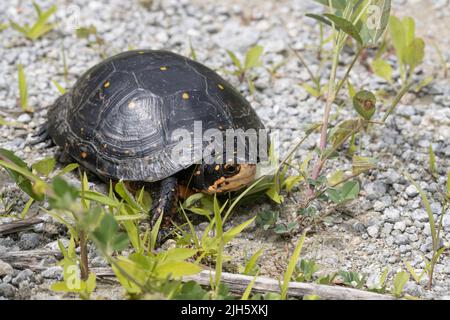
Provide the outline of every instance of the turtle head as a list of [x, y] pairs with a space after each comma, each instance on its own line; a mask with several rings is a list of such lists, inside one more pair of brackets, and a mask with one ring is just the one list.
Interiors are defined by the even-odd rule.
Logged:
[[200, 191], [211, 194], [235, 191], [240, 189], [245, 186], [254, 181], [256, 173], [256, 164], [232, 164], [226, 163], [224, 164], [202, 164], [197, 166], [194, 170], [191, 182], [192, 187]]

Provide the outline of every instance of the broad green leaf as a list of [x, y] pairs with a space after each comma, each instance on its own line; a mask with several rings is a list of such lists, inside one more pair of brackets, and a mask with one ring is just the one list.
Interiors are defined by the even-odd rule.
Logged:
[[404, 28], [402, 23], [397, 17], [393, 16], [390, 17], [389, 26], [389, 30], [392, 43], [396, 51], [397, 57], [403, 61], [404, 51], [406, 47], [406, 36]]
[[275, 184], [274, 184], [266, 191], [266, 195], [272, 200], [277, 203], [280, 204], [283, 202], [283, 196], [280, 195]]
[[48, 176], [53, 170], [55, 166], [56, 162], [56, 160], [52, 157], [38, 161], [32, 165], [32, 169], [45, 176]]
[[341, 182], [344, 178], [344, 172], [341, 170], [336, 170], [331, 176], [327, 177], [328, 184], [331, 185], [335, 185]]
[[174, 278], [179, 278], [179, 277], [191, 275], [199, 273], [202, 269], [200, 266], [189, 262], [181, 261], [175, 261], [177, 262], [162, 263], [164, 264], [157, 265], [154, 271], [156, 275], [160, 278], [165, 278], [170, 275]]
[[363, 44], [375, 44], [381, 39], [387, 28], [389, 21], [390, 14], [391, 8], [391, 0], [371, 0], [367, 6], [360, 6], [366, 8], [366, 12], [362, 13], [362, 18], [359, 22], [360, 30], [360, 34], [363, 40]]
[[366, 120], [370, 120], [373, 116], [376, 110], [376, 99], [375, 95], [371, 92], [366, 90], [363, 90], [356, 93], [352, 100], [354, 109], [358, 112], [358, 114]]
[[415, 22], [413, 18], [411, 17], [406, 17], [400, 22], [402, 23], [405, 34], [405, 45], [407, 46], [411, 44], [414, 41], [415, 37]]
[[405, 48], [404, 55], [404, 62], [408, 65], [413, 69], [417, 66], [421, 64], [423, 60], [425, 52], [425, 45], [424, 41], [420, 38], [416, 38]]
[[187, 248], [173, 248], [163, 253], [164, 259], [163, 258], [164, 263], [180, 261], [183, 261], [195, 255], [198, 251], [199, 250]]
[[392, 68], [389, 63], [388, 63], [384, 60], [380, 58], [378, 58], [372, 62], [372, 67], [375, 74], [389, 82], [393, 81], [392, 80]]
[[141, 207], [136, 201], [133, 196], [128, 190], [123, 181], [119, 181], [115, 186], [115, 190], [125, 202], [133, 208], [139, 211], [144, 211]]
[[344, 183], [344, 184], [341, 188], [340, 192], [341, 192], [342, 201], [352, 200], [356, 198], [358, 195], [360, 190], [359, 183], [356, 181], [348, 181]]
[[287, 177], [283, 182], [282, 188], [283, 187], [284, 187], [288, 193], [292, 191], [293, 188], [302, 181], [304, 180], [304, 177], [301, 175], [294, 175]]
[[258, 45], [249, 49], [247, 52], [245, 60], [245, 69], [248, 70], [252, 68], [258, 67], [262, 65], [261, 56], [261, 55], [263, 51], [263, 47]]
[[357, 175], [367, 171], [375, 168], [376, 166], [376, 161], [374, 158], [368, 157], [363, 157], [358, 155], [354, 155], [352, 158], [352, 174]]
[[128, 245], [129, 241], [127, 234], [122, 232], [118, 232], [119, 227], [117, 222], [111, 214], [105, 214], [102, 219], [100, 224], [97, 228], [92, 234], [92, 236], [95, 240], [100, 249], [107, 254], [112, 254], [113, 251], [119, 251], [123, 249]]
[[333, 14], [325, 13], [323, 15], [333, 22], [337, 28], [341, 30], [354, 39], [360, 44], [364, 44], [363, 43], [362, 39], [357, 29], [352, 23], [352, 22], [340, 17]]

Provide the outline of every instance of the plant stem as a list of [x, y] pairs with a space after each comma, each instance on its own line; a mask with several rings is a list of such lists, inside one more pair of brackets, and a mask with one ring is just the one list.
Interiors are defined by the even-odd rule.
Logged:
[[81, 264], [80, 268], [81, 274], [81, 279], [85, 281], [87, 280], [89, 275], [88, 258], [87, 241], [87, 237], [84, 231], [80, 231], [79, 234], [80, 244], [79, 242], [80, 250], [80, 254]]
[[348, 67], [346, 72], [344, 76], [340, 82], [339, 83], [337, 88], [335, 92], [336, 97], [337, 96], [342, 88], [344, 83], [345, 83], [351, 71], [359, 57], [364, 48], [364, 47], [361, 46], [358, 50], [352, 61]]
[[[323, 119], [320, 140], [320, 144], [319, 146], [322, 153], [325, 150], [327, 141], [327, 135], [329, 118], [331, 110], [332, 105], [335, 99], [335, 85], [337, 68], [339, 57], [340, 51], [340, 47], [337, 43], [336, 39], [334, 43], [334, 48], [333, 61], [328, 88], [328, 92], [327, 99], [325, 107]], [[312, 178], [313, 180], [317, 179], [320, 173], [323, 163], [319, 157], [313, 169], [312, 174]]]
[[413, 83], [408, 82], [404, 84], [401, 89], [397, 94], [391, 104], [391, 105], [388, 110], [384, 115], [382, 121], [383, 122], [385, 122], [389, 116], [394, 110], [397, 106], [403, 96], [407, 93], [410, 88], [412, 84]]

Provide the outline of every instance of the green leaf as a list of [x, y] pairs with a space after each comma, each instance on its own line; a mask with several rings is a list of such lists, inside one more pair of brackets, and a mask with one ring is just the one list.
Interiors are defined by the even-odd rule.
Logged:
[[55, 80], [52, 80], [52, 82], [60, 93], [63, 94], [67, 91]]
[[52, 157], [38, 161], [32, 165], [32, 169], [45, 176], [48, 176], [53, 170], [55, 166], [56, 162], [56, 160]]
[[354, 155], [352, 158], [352, 174], [357, 175], [367, 171], [375, 168], [376, 166], [376, 161], [374, 158], [368, 157], [363, 157], [358, 155]]
[[429, 169], [431, 174], [435, 177], [437, 176], [437, 171], [436, 160], [434, 152], [431, 143], [429, 146]]
[[199, 273], [202, 269], [200, 266], [189, 262], [181, 261], [175, 261], [177, 262], [164, 263], [157, 266], [154, 271], [157, 276], [161, 278], [165, 278], [170, 275], [175, 278], [179, 278], [179, 277], [191, 275]]
[[240, 61], [237, 57], [232, 51], [228, 50], [226, 50], [233, 63], [237, 68], [237, 69], [242, 70], [242, 66]]
[[387, 62], [380, 58], [378, 58], [372, 62], [372, 67], [375, 74], [389, 82], [393, 81], [392, 80], [392, 73], [393, 71], [391, 66]]
[[282, 300], [286, 300], [290, 281], [301, 252], [306, 237], [306, 233], [305, 234], [304, 232], [298, 241], [296, 246], [290, 259], [286, 270], [284, 274], [283, 281], [283, 283], [281, 287], [281, 298]]
[[23, 111], [28, 111], [28, 97], [26, 80], [24, 72], [23, 65], [19, 63], [18, 68], [18, 80], [19, 86], [20, 104]]
[[351, 200], [355, 199], [358, 195], [360, 190], [359, 185], [360, 184], [356, 181], [347, 181], [342, 187], [340, 191], [341, 192], [341, 196], [343, 200], [344, 201]]
[[66, 174], [78, 168], [79, 166], [80, 165], [76, 163], [73, 163], [69, 164], [59, 171], [55, 176], [58, 176]]
[[361, 9], [365, 8], [367, 10], [364, 12], [356, 12], [353, 14], [361, 14], [361, 20], [358, 22], [359, 30], [361, 36], [364, 44], [370, 44], [375, 45], [381, 39], [385, 32], [388, 26], [391, 8], [391, 0], [371, 0], [369, 4], [367, 0], [361, 5]]
[[415, 37], [415, 22], [413, 18], [411, 17], [406, 17], [400, 22], [402, 23], [405, 34], [405, 43], [407, 47], [409, 45], [414, 41]]
[[316, 20], [329, 26], [332, 27], [332, 23], [327, 19], [321, 15], [314, 14], [310, 13], [309, 12], [306, 16]]
[[96, 243], [102, 251], [109, 255], [113, 253], [113, 251], [119, 251], [124, 249], [128, 245], [129, 241], [127, 234], [122, 232], [118, 232], [119, 226], [112, 214], [106, 213], [103, 217], [100, 224], [92, 234], [93, 237], [96, 241]]
[[85, 190], [82, 195], [80, 191], [79, 196], [83, 196], [85, 199], [95, 201], [101, 204], [110, 206], [114, 207], [118, 207], [122, 203], [116, 199], [110, 198], [110, 197], [98, 192], [91, 190]]
[[257, 268], [256, 264], [258, 260], [261, 256], [263, 254], [264, 250], [265, 249], [261, 248], [259, 250], [254, 253], [246, 263], [245, 266], [243, 273], [246, 275], [255, 275], [257, 272]]
[[314, 0], [314, 1], [327, 7], [329, 7], [330, 2], [331, 2], [331, 6], [335, 9], [343, 10], [345, 9], [347, 4], [347, 0], [330, 0], [332, 1], [326, 0]]
[[277, 188], [275, 184], [274, 184], [266, 191], [266, 195], [272, 200], [277, 203], [280, 204], [283, 202], [283, 196], [281, 196], [277, 190]]
[[447, 185], [446, 196], [450, 201], [450, 170], [447, 175]]
[[306, 83], [302, 83], [301, 85], [305, 90], [306, 91], [312, 96], [316, 98], [317, 98], [321, 96], [321, 92], [319, 91], [315, 88]]
[[263, 47], [258, 45], [249, 49], [247, 52], [245, 60], [245, 69], [248, 70], [252, 68], [258, 67], [262, 65], [261, 56], [263, 51]]
[[362, 39], [357, 29], [352, 23], [352, 22], [345, 19], [341, 17], [328, 13], [323, 14], [323, 15], [333, 22], [337, 28], [341, 30], [354, 39], [360, 44], [364, 44], [363, 43]]
[[20, 189], [26, 193], [35, 200], [40, 201], [44, 200], [44, 193], [38, 193], [33, 190], [33, 185], [31, 179], [35, 181], [41, 181], [38, 177], [33, 174], [28, 168], [26, 163], [21, 160], [21, 159], [14, 155], [14, 153], [6, 149], [0, 148], [0, 159], [3, 158], [9, 160], [7, 161], [0, 160], [0, 166], [4, 167], [10, 176], [15, 182]]
[[115, 190], [125, 202], [133, 208], [139, 211], [144, 211], [142, 207], [137, 203], [133, 196], [128, 190], [125, 185], [123, 181], [119, 181], [115, 186]]
[[392, 292], [396, 297], [400, 297], [402, 295], [403, 289], [406, 284], [409, 280], [409, 278], [410, 278], [408, 273], [404, 271], [399, 271], [395, 276], [393, 280], [393, 285]]
[[21, 33], [25, 35], [27, 34], [28, 30], [28, 28], [24, 27], [21, 26], [14, 22], [15, 21], [10, 20], [10, 24], [12, 28]]
[[425, 45], [424, 41], [420, 38], [416, 38], [405, 48], [404, 55], [404, 62], [408, 65], [413, 69], [417, 66], [421, 64], [423, 61], [424, 56], [425, 52]]
[[25, 205], [20, 215], [20, 218], [23, 219], [24, 219], [29, 210], [29, 209], [33, 203], [34, 201], [34, 199], [32, 198], [30, 198]]
[[407, 45], [406, 40], [406, 36], [404, 28], [402, 23], [397, 17], [393, 16], [390, 17], [389, 26], [389, 30], [392, 43], [396, 51], [397, 57], [402, 61], [403, 61], [404, 51]]
[[376, 99], [375, 95], [371, 92], [366, 90], [363, 90], [356, 93], [352, 100], [354, 109], [358, 112], [358, 114], [366, 120], [370, 120], [373, 116], [376, 110]]
[[37, 22], [32, 26], [27, 35], [27, 37], [31, 39], [31, 40], [35, 40], [53, 29], [55, 25], [47, 23], [48, 19], [57, 11], [57, 8], [54, 4], [50, 9], [39, 15]]
[[225, 245], [239, 234], [246, 228], [254, 221], [256, 217], [252, 217], [254, 218], [248, 220], [241, 224], [229, 230], [223, 234], [223, 241]]
[[351, 83], [350, 80], [347, 80], [347, 85], [350, 99], [351, 98], [355, 97], [356, 91], [354, 87]]

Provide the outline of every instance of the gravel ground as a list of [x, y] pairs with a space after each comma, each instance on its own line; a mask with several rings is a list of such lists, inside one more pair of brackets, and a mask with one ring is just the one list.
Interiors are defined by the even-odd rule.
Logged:
[[[107, 56], [132, 48], [168, 49], [189, 55], [189, 36], [200, 61], [217, 70], [244, 92], [268, 128], [280, 131], [281, 153], [285, 153], [302, 134], [302, 125], [321, 120], [324, 102], [310, 96], [299, 84], [310, 80], [307, 71], [288, 50], [288, 44], [302, 52], [310, 67], [316, 71], [318, 63], [314, 49], [318, 40], [318, 31], [313, 22], [304, 17], [304, 13], [318, 8], [307, 1], [227, 1], [227, 5], [217, 5], [217, 1], [169, 1], [161, 0], [148, 7], [133, 1], [73, 1], [77, 6], [67, 5], [67, 1], [38, 1], [46, 9], [52, 4], [58, 4], [57, 20], [70, 20], [35, 42], [27, 41], [10, 27], [0, 33], [0, 115], [8, 120], [20, 122], [18, 127], [0, 127], [0, 146], [14, 151], [29, 163], [53, 155], [56, 148], [28, 147], [32, 131], [44, 121], [47, 107], [59, 94], [51, 81], [55, 80], [69, 88], [83, 71]], [[386, 266], [392, 275], [408, 261], [419, 271], [425, 267], [422, 256], [430, 256], [431, 240], [427, 217], [415, 188], [402, 176], [402, 171], [408, 171], [432, 199], [431, 206], [437, 218], [441, 212], [437, 193], [444, 188], [450, 155], [450, 82], [444, 77], [434, 49], [429, 44], [425, 63], [416, 77], [431, 74], [435, 80], [419, 94], [407, 94], [399, 106], [397, 116], [385, 126], [375, 126], [363, 139], [364, 155], [377, 157], [380, 168], [361, 178], [361, 197], [332, 215], [320, 231], [308, 237], [303, 256], [317, 261], [323, 272], [346, 270], [365, 273], [373, 283]], [[55, 259], [43, 259], [40, 271], [14, 269], [7, 263], [0, 261], [0, 298], [13, 299], [27, 298], [38, 299], [61, 298], [49, 290], [49, 284], [61, 277], [61, 269], [55, 266]], [[261, 247], [267, 248], [261, 267], [264, 274], [279, 278], [297, 236], [286, 238], [253, 226], [227, 248], [237, 261]], [[417, 32], [430, 43], [436, 40], [447, 62], [450, 57], [450, 36], [446, 23], [450, 16], [449, 1], [394, 1], [397, 15], [410, 14], [417, 18]], [[222, 70], [232, 68], [225, 50], [230, 49], [242, 56], [248, 47], [257, 44], [265, 46], [264, 65], [268, 66], [286, 60], [273, 77], [264, 67], [256, 70], [256, 93], [250, 97], [247, 88]], [[43, 249], [56, 249], [56, 239], [66, 236], [63, 228], [44, 215], [46, 223], [37, 225], [33, 230], [0, 238], [0, 251]], [[425, 290], [425, 283], [408, 282], [404, 290], [412, 295], [428, 299], [450, 299], [450, 258], [447, 251], [436, 267], [435, 284], [431, 291]], [[249, 207], [233, 219], [235, 224], [262, 210], [279, 210], [282, 220], [288, 220], [296, 213], [298, 194], [294, 192], [280, 208], [267, 202]], [[21, 24], [35, 17], [31, 4], [16, 0], [0, 3], [0, 21], [14, 20]], [[20, 212], [27, 200], [2, 170], [0, 174], [0, 188], [4, 202], [0, 207], [2, 213], [8, 201], [15, 201], [12, 213]], [[29, 103], [36, 110], [32, 115], [21, 113], [18, 106], [17, 65], [20, 61], [24, 65], [28, 83]], [[351, 76], [352, 83], [369, 90], [388, 89], [388, 85], [361, 66], [357, 66]], [[95, 39], [77, 39], [72, 26], [78, 20], [80, 26], [94, 25], [105, 42], [102, 46], [88, 44]], [[428, 148], [431, 143], [435, 151], [438, 165], [438, 178], [433, 180], [428, 171]], [[97, 295], [108, 298], [120, 297], [120, 288], [102, 283]], [[319, 139], [314, 133], [297, 153], [302, 159]], [[450, 243], [450, 215], [446, 215], [441, 242]], [[64, 78], [61, 51], [62, 45], [65, 49], [68, 66], [67, 84]], [[330, 168], [349, 170], [351, 164], [343, 161], [329, 163]], [[104, 261], [92, 250], [89, 254], [94, 265], [103, 267]], [[354, 115], [350, 107], [339, 108], [339, 117], [344, 118]], [[39, 209], [33, 205], [29, 214], [36, 214]], [[347, 62], [352, 56], [344, 54], [343, 61]], [[69, 18], [79, 11], [79, 19]], [[8, 222], [12, 218], [4, 217], [0, 222]]]

